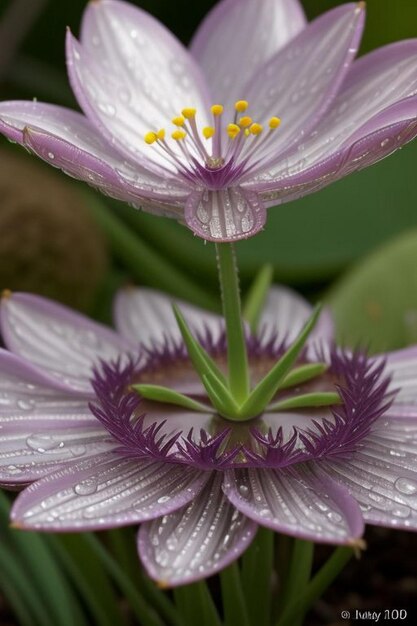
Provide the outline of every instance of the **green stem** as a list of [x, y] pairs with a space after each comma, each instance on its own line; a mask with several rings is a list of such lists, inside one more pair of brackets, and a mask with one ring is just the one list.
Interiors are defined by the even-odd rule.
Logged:
[[259, 527], [256, 537], [243, 556], [242, 563], [242, 585], [244, 594], [247, 604], [250, 623], [259, 626], [269, 626], [271, 621], [272, 580], [273, 574], [273, 560], [274, 532], [269, 529], [263, 527]]
[[87, 542], [97, 555], [105, 568], [124, 594], [132, 610], [139, 622], [145, 626], [163, 626], [163, 622], [153, 608], [148, 605], [143, 597], [135, 587], [135, 586], [112, 556], [107, 551], [100, 541], [92, 534], [86, 532], [85, 537]]
[[202, 307], [213, 310], [217, 310], [217, 302], [203, 289], [193, 282], [189, 278], [161, 256], [143, 240], [126, 227], [120, 219], [103, 203], [89, 194], [87, 197], [88, 205], [94, 217], [106, 236], [115, 255], [125, 266], [130, 272], [133, 277], [143, 283], [149, 284], [192, 302]]
[[298, 618], [306, 613], [313, 603], [320, 597], [342, 570], [353, 555], [353, 548], [343, 547], [339, 547], [333, 553], [326, 563], [312, 579], [305, 589], [306, 590], [293, 601], [284, 611], [276, 626], [293, 626]]
[[[281, 599], [281, 604], [284, 610], [286, 606], [291, 606], [302, 595], [306, 588], [310, 579], [313, 560], [314, 548], [314, 543], [298, 539], [295, 539], [294, 542], [289, 569], [284, 586]], [[298, 626], [298, 620], [294, 620], [294, 626]]]
[[225, 320], [228, 351], [228, 364], [229, 382], [231, 393], [238, 403], [243, 403], [249, 393], [249, 386], [248, 363], [244, 328], [243, 324], [237, 264], [233, 244], [222, 243], [216, 245], [220, 286], [221, 290], [223, 309], [223, 313]]
[[220, 576], [224, 614], [224, 622], [225, 626], [251, 626], [248, 613], [245, 599], [242, 588], [238, 564], [235, 562], [220, 573]]

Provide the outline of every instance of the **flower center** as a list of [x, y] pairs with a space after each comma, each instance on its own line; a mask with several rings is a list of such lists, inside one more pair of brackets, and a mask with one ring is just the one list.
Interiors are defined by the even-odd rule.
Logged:
[[176, 168], [178, 174], [188, 180], [203, 183], [208, 189], [220, 189], [231, 185], [236, 179], [244, 174], [259, 161], [261, 153], [272, 141], [274, 132], [279, 128], [281, 121], [279, 117], [270, 117], [268, 124], [268, 129], [265, 133], [263, 125], [255, 121], [247, 114], [249, 106], [248, 101], [240, 100], [234, 104], [235, 113], [232, 121], [225, 123], [223, 119], [224, 106], [219, 104], [212, 105], [210, 110], [212, 125], [200, 128], [197, 123], [197, 110], [193, 108], [183, 108], [182, 114], [171, 119], [175, 129], [171, 134], [171, 143], [167, 138], [165, 128], [147, 132], [143, 140], [150, 146], [162, 150], [167, 161]]

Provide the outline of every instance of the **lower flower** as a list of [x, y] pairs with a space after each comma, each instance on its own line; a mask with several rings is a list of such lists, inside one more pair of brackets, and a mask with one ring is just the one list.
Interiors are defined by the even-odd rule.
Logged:
[[[4, 487], [25, 488], [14, 504], [11, 521], [15, 527], [51, 531], [95, 530], [139, 523], [138, 552], [150, 576], [164, 585], [175, 586], [212, 575], [240, 556], [252, 540], [259, 525], [316, 542], [359, 545], [365, 522], [414, 530], [417, 526], [417, 347], [375, 358], [334, 348], [331, 322], [325, 313], [297, 362], [298, 369], [326, 363], [315, 376], [286, 380], [266, 411], [250, 420], [240, 423], [218, 415], [192, 367], [175, 322], [169, 300], [155, 291], [130, 289], [119, 294], [115, 306], [118, 334], [43, 298], [24, 294], [7, 294], [1, 305], [2, 335], [8, 350], [0, 350], [0, 480]], [[311, 313], [308, 304], [284, 288], [273, 288], [264, 312], [259, 337], [247, 337], [251, 383], [256, 383], [279, 358]], [[180, 303], [185, 317], [221, 370], [225, 367], [226, 345], [221, 319], [213, 315]], [[145, 399], [131, 386], [157, 383], [193, 399], [188, 408]], [[338, 403], [306, 407], [293, 399], [323, 392], [338, 392]]]

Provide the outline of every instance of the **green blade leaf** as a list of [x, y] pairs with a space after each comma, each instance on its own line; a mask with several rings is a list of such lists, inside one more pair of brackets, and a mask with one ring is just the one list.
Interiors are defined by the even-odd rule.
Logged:
[[195, 411], [212, 412], [212, 408], [189, 397], [166, 387], [148, 384], [135, 384], [135, 385], [130, 386], [144, 398], [151, 400], [183, 407]]
[[256, 333], [262, 311], [273, 277], [273, 269], [272, 265], [268, 264], [263, 266], [256, 276], [246, 296], [243, 311], [243, 317], [249, 324], [252, 333]]
[[227, 416], [229, 419], [233, 419], [233, 416], [237, 416], [239, 412], [239, 408], [227, 388], [215, 376], [210, 373], [203, 376], [203, 383], [210, 398], [214, 406], [220, 414]]
[[194, 337], [191, 332], [180, 310], [176, 304], [172, 304], [173, 311], [182, 336], [186, 345], [190, 358], [199, 376], [202, 380], [203, 375], [211, 373], [224, 384], [226, 384], [226, 378], [210, 356], [202, 347]]
[[323, 374], [328, 369], [328, 365], [324, 363], [312, 363], [299, 366], [288, 373], [279, 385], [279, 390], [286, 389], [309, 381]]
[[297, 338], [287, 351], [264, 378], [260, 382], [250, 395], [248, 399], [241, 408], [240, 413], [243, 419], [249, 419], [261, 412], [271, 400], [277, 391], [282, 380], [288, 372], [297, 358], [305, 344], [308, 337], [314, 328], [318, 320], [322, 308], [319, 304], [314, 310], [313, 313], [307, 322]]
[[340, 395], [336, 392], [314, 392], [291, 397], [278, 402], [268, 407], [267, 411], [281, 411], [291, 409], [313, 407], [328, 406], [341, 403]]

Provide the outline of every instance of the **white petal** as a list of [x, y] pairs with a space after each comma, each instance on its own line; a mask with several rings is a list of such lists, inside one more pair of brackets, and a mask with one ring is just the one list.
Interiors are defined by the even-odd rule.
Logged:
[[115, 359], [128, 352], [132, 345], [110, 329], [92, 321], [80, 314], [74, 312], [64, 306], [35, 295], [16, 293], [1, 299], [1, 328], [3, 339], [9, 349], [26, 359], [63, 384], [68, 388], [83, 392], [91, 392], [90, 380], [92, 374], [92, 368], [99, 363], [100, 359], [109, 360]]
[[247, 548], [254, 536], [257, 526], [234, 508], [221, 490], [222, 473], [214, 473], [209, 482], [195, 499], [186, 507], [174, 513], [144, 524], [140, 528], [138, 539], [139, 554], [149, 576], [169, 587], [188, 583], [205, 578], [219, 571], [238, 558], [243, 551]]
[[191, 44], [191, 51], [202, 67], [209, 83], [214, 100], [226, 104], [244, 98], [243, 87], [260, 66], [304, 28], [306, 21], [302, 8], [298, 0], [264, 0], [258, 3], [251, 0], [222, 0], [205, 18], [195, 34]]
[[125, 154], [143, 163], [168, 166], [162, 150], [154, 149], [144, 143], [144, 136], [148, 131], [166, 127], [167, 123], [185, 107], [195, 107], [204, 115], [204, 81], [197, 66], [187, 51], [166, 28], [149, 14], [130, 4], [111, 0], [90, 2], [84, 14], [82, 27], [81, 46], [69, 35], [67, 50], [68, 69], [72, 85], [80, 104], [84, 111], [108, 139], [112, 141]]
[[246, 515], [260, 524], [284, 533], [319, 542], [346, 543], [360, 536], [363, 531], [363, 520], [355, 501], [330, 478], [316, 471], [313, 464], [301, 464], [288, 468], [278, 470], [266, 469], [245, 469], [227, 472], [224, 490], [233, 504]]
[[126, 458], [110, 452], [71, 466], [39, 480], [24, 491], [16, 501], [11, 514], [12, 521], [17, 525], [32, 528], [63, 531], [69, 530], [110, 528], [135, 523], [163, 515], [187, 504], [198, 492], [206, 480], [204, 473], [183, 466], [164, 463], [158, 463]]

